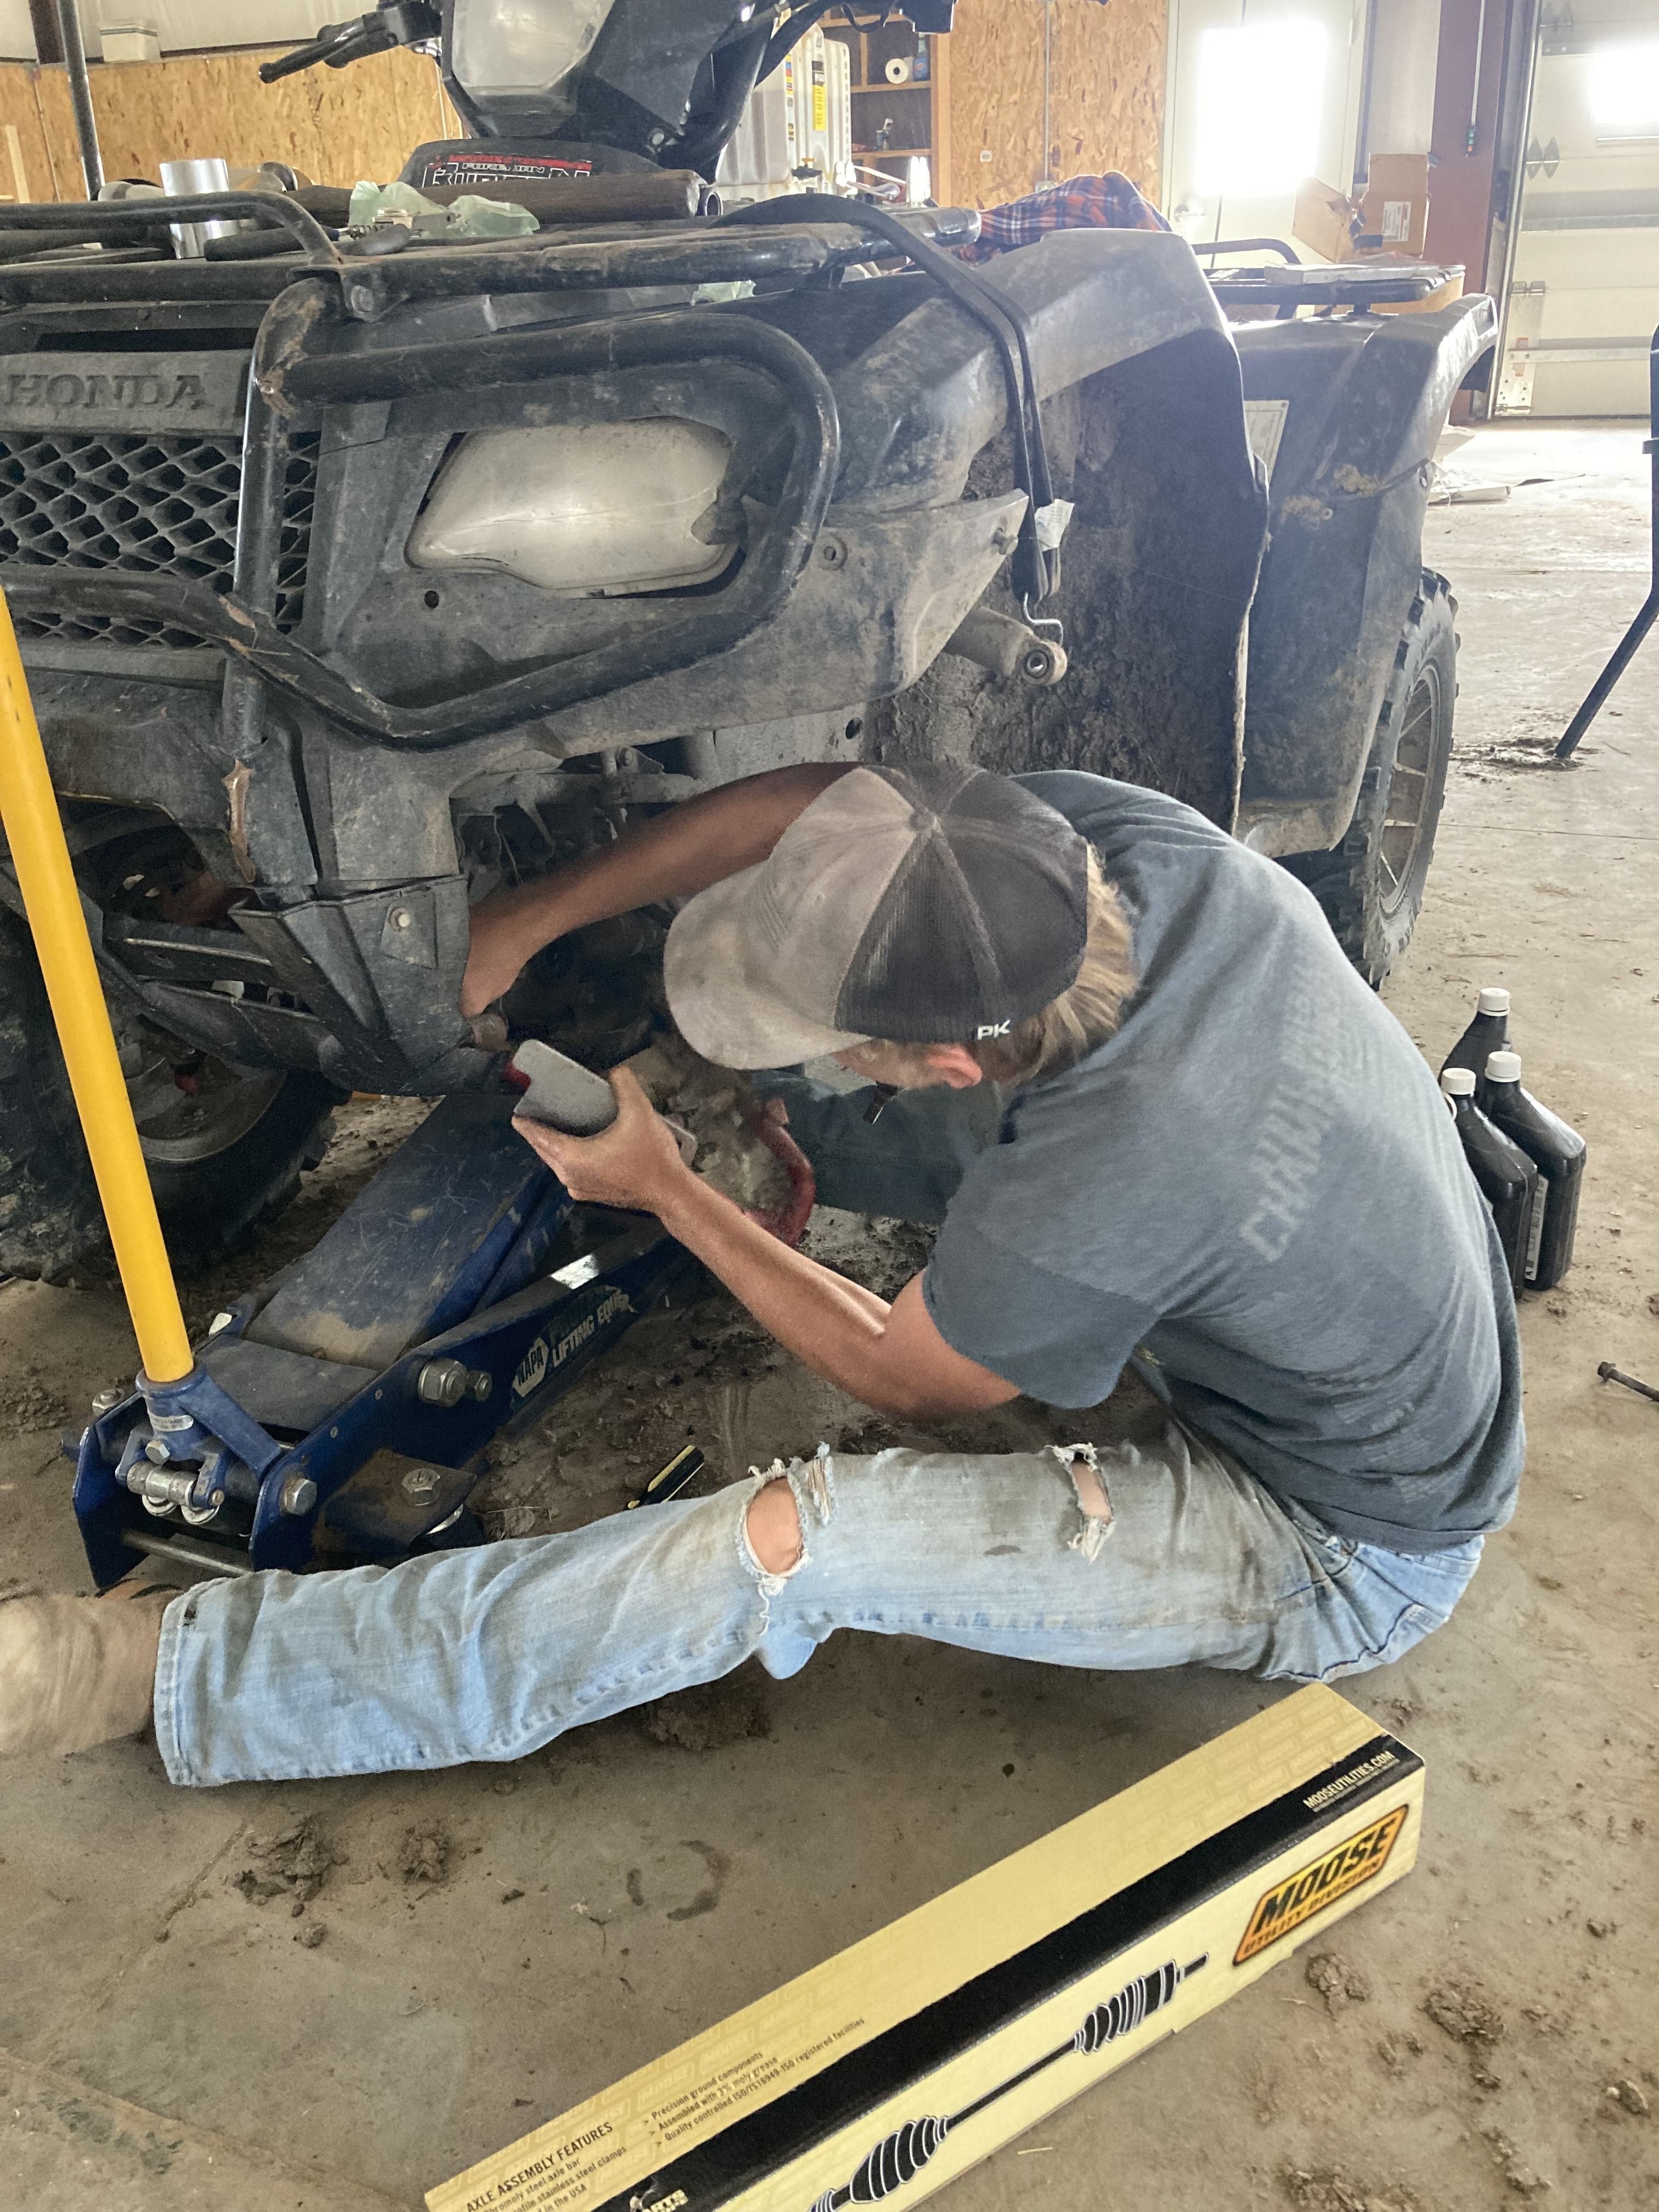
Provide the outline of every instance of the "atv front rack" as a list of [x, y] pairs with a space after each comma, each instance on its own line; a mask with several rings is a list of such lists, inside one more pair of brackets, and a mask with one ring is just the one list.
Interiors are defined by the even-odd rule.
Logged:
[[[373, 323], [398, 304], [480, 295], [742, 282], [799, 283], [837, 268], [893, 255], [890, 235], [866, 228], [860, 204], [846, 202], [846, 221], [790, 221], [753, 228], [701, 219], [544, 231], [516, 240], [426, 246], [412, 241], [391, 252], [366, 250], [368, 241], [337, 242], [292, 196], [269, 192], [228, 192], [76, 205], [29, 204], [6, 209], [0, 231], [47, 234], [50, 247], [106, 243], [124, 252], [146, 234], [209, 221], [252, 221], [288, 228], [304, 265], [331, 278], [347, 318]], [[18, 259], [15, 247], [0, 258], [0, 304], [272, 301], [297, 274], [293, 260], [281, 254], [246, 261], [158, 258], [141, 261], [78, 254], [73, 259]], [[977, 210], [931, 208], [899, 219], [920, 242], [946, 247], [971, 242], [979, 234]]]
[[[185, 577], [0, 562], [0, 585], [19, 612], [166, 624], [224, 653], [231, 662], [223, 708], [227, 747], [240, 758], [261, 736], [263, 684], [311, 706], [357, 734], [411, 750], [436, 750], [522, 725], [727, 651], [776, 617], [809, 557], [836, 483], [841, 430], [830, 380], [804, 346], [739, 304], [613, 315], [556, 328], [516, 329], [453, 343], [343, 347], [350, 324], [376, 323], [397, 306], [483, 295], [599, 291], [745, 282], [770, 289], [829, 280], [845, 264], [895, 252], [894, 218], [871, 230], [851, 203], [844, 222], [631, 224], [509, 241], [405, 249], [370, 259], [333, 240], [307, 210], [278, 193], [220, 193], [175, 199], [11, 209], [4, 221], [13, 231], [123, 240], [174, 223], [236, 217], [288, 229], [297, 253], [222, 264], [189, 259], [0, 261], [0, 303], [269, 301], [256, 337], [245, 425], [233, 587], [223, 594]], [[763, 532], [720, 590], [690, 600], [684, 616], [598, 649], [550, 659], [511, 678], [432, 706], [401, 707], [339, 673], [276, 623], [284, 483], [295, 425], [307, 409], [720, 359], [744, 362], [774, 389], [791, 453]], [[921, 250], [971, 240], [979, 225], [974, 211], [931, 210], [902, 229]]]

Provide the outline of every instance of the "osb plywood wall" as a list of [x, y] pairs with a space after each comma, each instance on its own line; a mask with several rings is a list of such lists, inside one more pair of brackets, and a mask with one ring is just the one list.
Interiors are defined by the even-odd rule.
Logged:
[[[316, 69], [265, 88], [256, 76], [256, 55], [245, 52], [93, 68], [92, 91], [106, 174], [154, 177], [161, 160], [217, 154], [237, 164], [283, 159], [323, 183], [394, 177], [416, 143], [462, 133], [429, 59], [398, 49], [338, 71]], [[1155, 198], [1159, 186], [1168, 0], [1052, 0], [1049, 172], [1055, 178], [1116, 167]], [[988, 205], [1026, 193], [1043, 174], [1044, 0], [958, 0], [948, 59], [951, 192], [958, 202]], [[26, 195], [38, 200], [84, 198], [67, 83], [62, 69], [0, 64], [0, 193], [16, 198], [19, 161]]]
[[[1051, 0], [1049, 175], [1060, 179], [1110, 169], [1121, 170], [1154, 201], [1158, 197], [1166, 72], [1167, 0]], [[957, 0], [951, 42], [951, 123], [953, 197], [960, 203], [988, 206], [1028, 193], [1043, 176], [1044, 0]]]
[[[155, 178], [161, 161], [217, 155], [239, 166], [270, 159], [287, 161], [319, 182], [349, 185], [362, 177], [389, 181], [420, 142], [462, 135], [431, 59], [398, 49], [339, 70], [319, 68], [264, 87], [257, 77], [257, 54], [243, 52], [93, 68], [90, 84], [106, 175]], [[61, 68], [0, 64], [0, 192], [17, 197], [13, 172], [20, 157], [27, 195], [36, 201], [85, 199], [66, 77]]]

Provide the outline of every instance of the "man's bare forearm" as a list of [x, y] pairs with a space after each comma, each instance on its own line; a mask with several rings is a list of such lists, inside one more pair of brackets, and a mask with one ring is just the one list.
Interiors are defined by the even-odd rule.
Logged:
[[941, 1334], [928, 1311], [920, 1275], [905, 1285], [892, 1304], [786, 1246], [684, 1166], [671, 1129], [656, 1115], [634, 1074], [624, 1066], [610, 1079], [618, 1109], [616, 1121], [597, 1136], [582, 1139], [529, 1120], [514, 1126], [577, 1200], [652, 1212], [714, 1272], [772, 1335], [817, 1373], [885, 1413], [923, 1419], [998, 1406], [1017, 1395], [1017, 1386], [956, 1350]]
[[744, 1214], [737, 1206], [700, 1179], [689, 1175], [659, 1210], [664, 1225], [709, 1268], [773, 1337], [816, 1374], [883, 1412], [912, 1411], [894, 1399], [882, 1353], [882, 1341], [890, 1309], [887, 1301], [787, 1246]]
[[663, 899], [689, 896], [764, 860], [795, 817], [846, 769], [832, 764], [801, 763], [747, 778], [684, 803], [548, 878], [490, 900], [486, 906], [493, 926], [507, 928], [526, 957], [556, 937]]

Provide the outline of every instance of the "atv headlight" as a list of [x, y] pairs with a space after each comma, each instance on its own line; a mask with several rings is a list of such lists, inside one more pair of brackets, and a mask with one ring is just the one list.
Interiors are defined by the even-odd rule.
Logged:
[[483, 106], [504, 97], [544, 94], [584, 61], [615, 0], [454, 0], [450, 47], [451, 67], [464, 90]]
[[465, 435], [441, 469], [406, 545], [407, 560], [419, 568], [502, 572], [555, 592], [586, 595], [635, 592], [707, 580], [727, 564], [732, 544], [716, 538], [720, 491], [732, 452], [730, 441], [712, 427], [680, 418], [663, 417], [621, 422], [485, 430]]

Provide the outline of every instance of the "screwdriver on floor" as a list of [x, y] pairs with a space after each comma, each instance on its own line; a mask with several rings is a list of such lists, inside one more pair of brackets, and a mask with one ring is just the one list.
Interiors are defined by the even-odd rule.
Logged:
[[690, 1484], [705, 1464], [704, 1455], [696, 1445], [687, 1445], [650, 1480], [638, 1496], [627, 1500], [627, 1510], [667, 1501], [678, 1495]]

